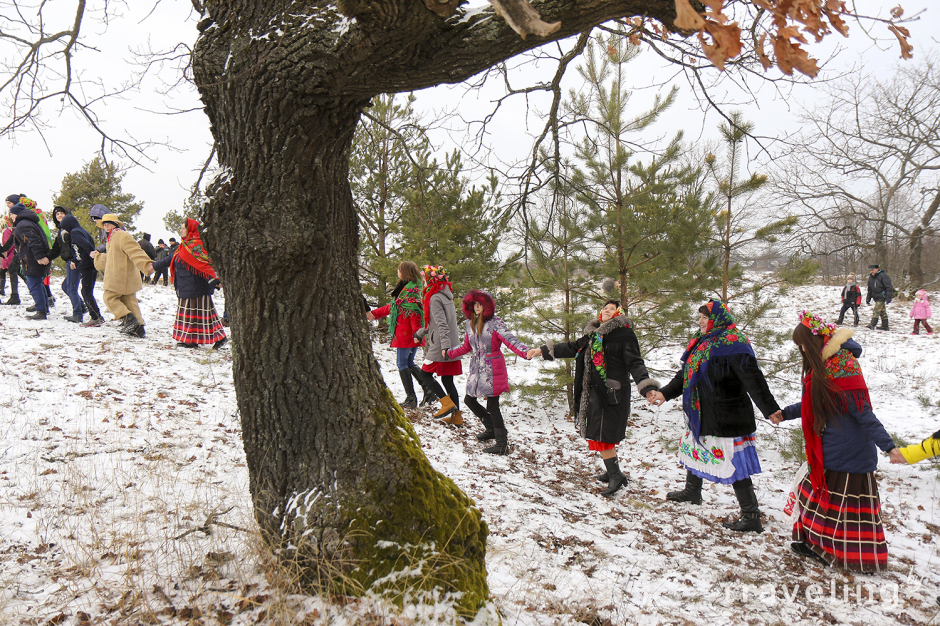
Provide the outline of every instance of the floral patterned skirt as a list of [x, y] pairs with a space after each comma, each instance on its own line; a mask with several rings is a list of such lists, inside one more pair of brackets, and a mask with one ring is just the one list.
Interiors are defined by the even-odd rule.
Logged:
[[697, 443], [688, 428], [681, 442], [678, 455], [681, 464], [694, 474], [704, 479], [721, 484], [730, 484], [759, 473], [761, 469], [756, 450], [754, 434], [736, 438], [726, 437], [702, 436]]

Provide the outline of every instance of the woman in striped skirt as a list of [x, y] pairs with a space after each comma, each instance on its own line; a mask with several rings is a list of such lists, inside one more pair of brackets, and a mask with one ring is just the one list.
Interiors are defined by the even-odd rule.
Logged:
[[890, 454], [892, 460], [903, 457], [890, 436], [873, 413], [868, 390], [857, 359], [862, 348], [851, 339], [853, 330], [839, 329], [804, 311], [792, 337], [802, 354], [803, 390], [801, 402], [787, 407], [782, 414], [770, 417], [775, 423], [800, 417], [805, 438], [807, 460], [810, 470], [798, 488], [799, 513], [794, 523], [791, 548], [795, 553], [844, 569], [866, 572], [884, 570], [887, 566], [887, 545], [880, 513], [881, 505], [875, 476], [878, 460], [876, 447]]
[[173, 255], [151, 264], [150, 272], [168, 268], [179, 299], [172, 336], [179, 347], [194, 348], [201, 344], [213, 344], [213, 349], [218, 349], [227, 342], [226, 334], [214, 306], [212, 295], [220, 284], [199, 234], [199, 223], [189, 218], [181, 231], [182, 241]]

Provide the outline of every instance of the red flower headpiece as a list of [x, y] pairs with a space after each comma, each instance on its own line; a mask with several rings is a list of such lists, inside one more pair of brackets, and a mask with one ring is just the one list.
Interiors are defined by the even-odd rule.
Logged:
[[810, 329], [813, 334], [822, 336], [826, 342], [835, 331], [837, 327], [835, 324], [825, 322], [819, 317], [803, 309], [800, 319], [801, 324]]

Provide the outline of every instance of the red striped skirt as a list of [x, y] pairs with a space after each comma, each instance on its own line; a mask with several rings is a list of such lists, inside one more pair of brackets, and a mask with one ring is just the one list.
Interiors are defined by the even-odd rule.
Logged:
[[173, 339], [179, 342], [193, 344], [212, 344], [226, 337], [225, 332], [214, 306], [211, 296], [201, 296], [197, 298], [185, 299], [179, 299], [172, 335]]
[[808, 474], [800, 484], [798, 497], [801, 508], [800, 517], [794, 524], [792, 536], [794, 541], [803, 541], [829, 564], [844, 569], [867, 572], [887, 569], [887, 545], [880, 515], [881, 505], [874, 473], [854, 474], [827, 470], [824, 475], [829, 492], [829, 502], [822, 503], [813, 491]]

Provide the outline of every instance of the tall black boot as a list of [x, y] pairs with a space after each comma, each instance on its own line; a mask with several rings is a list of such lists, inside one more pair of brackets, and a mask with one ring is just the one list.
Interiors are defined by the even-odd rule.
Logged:
[[866, 325], [868, 329], [874, 330], [878, 322], [878, 318], [877, 317], [873, 318], [872, 318], [871, 322], [867, 325]]
[[882, 325], [878, 328], [881, 330], [885, 331], [889, 331], [889, 323], [888, 319], [886, 315], [882, 315], [881, 318]]
[[609, 480], [607, 489], [601, 492], [601, 495], [609, 497], [614, 495], [621, 487], [626, 485], [628, 481], [627, 476], [619, 469], [618, 458], [615, 456], [609, 459], [604, 459], [604, 463], [607, 469]]
[[505, 428], [494, 428], [493, 431], [496, 442], [494, 445], [484, 449], [484, 452], [492, 454], [502, 455], [506, 455], [509, 453], [507, 431]]
[[859, 323], [859, 319], [858, 308], [857, 306], [853, 307], [854, 317], [854, 326], [858, 327]]
[[478, 417], [483, 425], [485, 430], [475, 436], [478, 441], [488, 441], [494, 439], [493, 423], [490, 414], [485, 410], [470, 396], [465, 396], [464, 401], [465, 405]]
[[686, 485], [682, 491], [667, 492], [666, 499], [675, 502], [690, 502], [696, 505], [700, 505], [702, 501], [702, 491], [703, 479], [687, 469], [686, 480]]
[[417, 408], [417, 401], [412, 378], [412, 373], [407, 369], [403, 370], [399, 370], [399, 372], [402, 384], [406, 393], [406, 398], [400, 404], [403, 409], [409, 409], [413, 410]]
[[2, 270], [4, 271], [0, 271], [0, 296], [5, 295], [5, 290], [7, 279], [7, 270]]
[[733, 522], [723, 522], [722, 525], [726, 528], [740, 532], [753, 532], [762, 533], [763, 529], [760, 518], [760, 513], [757, 498], [753, 488], [753, 482], [749, 478], [733, 483], [733, 487], [741, 508], [742, 516]]
[[437, 400], [438, 396], [433, 389], [433, 388], [427, 381], [427, 377], [431, 375], [427, 373], [417, 366], [410, 366], [409, 369], [415, 380], [417, 380], [423, 391], [424, 395], [419, 405], [419, 406], [423, 407]]

